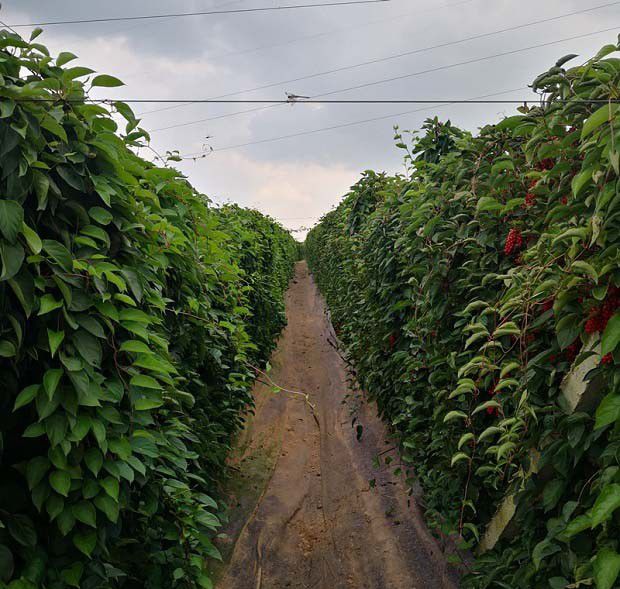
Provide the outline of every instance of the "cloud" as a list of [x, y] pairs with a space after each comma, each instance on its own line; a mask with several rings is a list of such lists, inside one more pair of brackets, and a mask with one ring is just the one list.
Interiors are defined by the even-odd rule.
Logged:
[[[330, 164], [310, 163], [302, 161], [273, 162], [259, 161], [239, 152], [219, 153], [217, 159], [206, 159], [185, 163], [181, 167], [198, 189], [206, 193], [217, 203], [234, 202], [257, 209], [278, 219], [289, 229], [312, 226], [322, 215], [333, 207], [359, 177], [359, 170], [339, 163]], [[305, 231], [294, 234], [299, 239], [305, 238]]]

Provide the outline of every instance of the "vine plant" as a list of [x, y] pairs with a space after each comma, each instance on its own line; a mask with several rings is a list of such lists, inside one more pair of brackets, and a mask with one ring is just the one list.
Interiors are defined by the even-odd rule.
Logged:
[[[592, 585], [605, 589], [619, 586], [620, 448], [620, 223], [618, 113], [620, 66], [616, 45], [608, 45], [584, 65], [569, 67], [575, 55], [566, 56], [534, 81], [533, 88], [541, 96], [539, 105], [483, 128], [476, 137], [438, 119], [429, 120], [409, 147], [397, 129], [397, 145], [405, 150], [407, 178], [392, 178], [368, 171], [336, 210], [328, 214], [307, 238], [306, 251], [337, 328], [353, 359], [361, 383], [377, 401], [379, 409], [400, 436], [402, 453], [424, 488], [427, 518], [439, 533], [458, 535], [478, 556], [462, 585], [479, 588], [574, 587]], [[492, 549], [480, 554], [476, 547], [506, 496], [512, 496], [518, 508], [508, 528]], [[567, 400], [565, 375], [578, 369], [584, 372], [590, 394], [574, 407]]]
[[149, 139], [128, 105], [116, 101], [111, 108], [87, 100], [90, 87], [119, 87], [120, 80], [71, 63], [76, 57], [66, 51], [54, 57], [37, 40], [40, 29], [27, 41], [8, 31], [0, 32], [0, 474], [0, 585], [14, 589], [211, 587], [209, 561], [220, 556], [213, 542], [223, 513], [217, 495], [229, 443], [251, 401], [249, 390], [254, 377], [248, 363], [264, 362], [283, 323], [282, 298], [297, 252], [295, 241], [281, 226], [260, 214], [231, 207], [216, 210], [176, 170], [151, 164], [135, 154]]

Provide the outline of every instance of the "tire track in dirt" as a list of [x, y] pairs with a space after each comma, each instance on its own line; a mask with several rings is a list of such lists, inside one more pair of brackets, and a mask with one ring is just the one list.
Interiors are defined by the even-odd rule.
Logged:
[[[392, 473], [392, 469], [375, 469], [372, 464], [374, 457], [389, 448], [388, 432], [371, 405], [363, 402], [356, 413], [364, 427], [362, 439], [357, 441], [350, 414], [354, 401], [343, 362], [328, 340], [333, 336], [323, 303], [305, 263], [300, 261], [287, 296], [287, 325], [272, 359], [273, 368], [270, 377], [281, 386], [309, 394], [316, 411], [317, 423], [310, 407], [299, 397], [271, 392], [270, 387], [259, 383], [255, 388], [256, 412], [241, 438], [243, 458], [256, 456], [268, 446], [274, 458], [268, 462], [272, 475], [264, 477], [264, 488], [246, 522], [238, 522], [226, 531], [233, 537], [238, 535], [229, 564], [218, 585], [218, 589], [402, 589], [455, 588], [457, 584], [436, 543], [424, 526], [419, 509], [409, 504], [403, 481]], [[373, 489], [369, 483], [372, 478], [376, 483]]]

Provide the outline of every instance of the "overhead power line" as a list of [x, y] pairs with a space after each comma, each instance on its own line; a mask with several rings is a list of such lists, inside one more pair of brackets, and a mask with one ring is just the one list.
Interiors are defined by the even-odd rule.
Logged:
[[299, 9], [344, 6], [367, 4], [373, 4], [389, 2], [391, 0], [346, 0], [339, 2], [333, 2], [290, 5], [266, 7], [245, 8], [181, 13], [174, 13], [154, 15], [145, 15], [95, 18], [57, 21], [46, 21], [30, 23], [21, 23], [9, 25], [15, 28], [22, 27], [66, 25], [96, 23], [101, 23], [125, 21], [133, 21], [177, 18], [203, 16], [212, 15], [233, 14], [284, 11]]
[[[213, 150], [214, 153], [256, 145], [263, 144], [325, 132], [355, 126], [386, 120], [393, 119], [397, 117], [430, 110], [430, 108], [422, 108], [360, 120], [353, 121], [346, 123], [313, 129], [280, 136], [222, 147]], [[484, 95], [470, 99], [472, 100], [482, 100], [486, 98], [520, 91], [526, 88], [520, 87], [520, 88]], [[182, 155], [182, 159], [197, 159], [207, 155], [202, 151]], [[439, 106], [447, 106], [450, 104], [446, 103]]]
[[[620, 4], [620, 0], [609, 3], [541, 19], [485, 33], [475, 35], [452, 41], [445, 42], [387, 56], [327, 70], [263, 85], [248, 89], [233, 92], [213, 97], [219, 99], [276, 87], [286, 84], [290, 84], [362, 67], [376, 64], [413, 55], [432, 51], [438, 49], [461, 44], [471, 41], [488, 37], [566, 18], [577, 15], [599, 10]], [[184, 103], [173, 106], [147, 111], [140, 115], [149, 114], [184, 107]], [[174, 127], [165, 127], [169, 129]]]
[[[313, 96], [313, 100], [323, 99], [323, 97], [353, 90], [382, 84], [454, 68], [514, 54], [577, 39], [617, 30], [617, 26], [611, 28], [561, 39], [514, 50], [473, 59], [423, 70], [391, 78], [384, 79], [350, 87], [342, 88]], [[189, 126], [209, 121], [257, 111], [278, 106], [277, 104], [270, 104], [270, 105], [207, 118], [199, 119], [183, 123], [179, 123], [155, 129], [152, 132], [162, 131], [177, 128]]]
[[[454, 99], [322, 99], [286, 100], [268, 99], [246, 100], [187, 100], [187, 102], [222, 104], [243, 104], [250, 103], [282, 105], [287, 104], [335, 104], [350, 105], [365, 104], [369, 105], [392, 104], [521, 104], [531, 102], [533, 98], [502, 100]], [[151, 99], [88, 99], [42, 98], [14, 98], [13, 101], [20, 102], [81, 104], [85, 102], [97, 104], [112, 104], [116, 102], [133, 103], [146, 103], [185, 102], [181, 100]], [[620, 99], [602, 99], [573, 98], [569, 99], [556, 99], [555, 102], [568, 103], [601, 104], [620, 103]]]

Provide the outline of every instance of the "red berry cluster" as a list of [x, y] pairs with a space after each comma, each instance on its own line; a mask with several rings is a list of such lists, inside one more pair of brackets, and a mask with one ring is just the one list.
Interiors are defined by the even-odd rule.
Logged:
[[[499, 412], [497, 407], [487, 407], [486, 410], [487, 414], [496, 416], [500, 413]], [[500, 393], [495, 391], [495, 385], [493, 385], [493, 386], [488, 392], [488, 396], [492, 397], [496, 395]]]
[[530, 192], [528, 192], [525, 197], [525, 208], [529, 208], [535, 205], [536, 203], [536, 195], [535, 195]]
[[611, 365], [613, 362], [613, 358], [612, 353], [608, 353], [602, 357], [601, 363], [604, 365]]
[[523, 244], [523, 239], [520, 230], [513, 227], [509, 232], [506, 240], [504, 248], [504, 254], [509, 255], [519, 250]]
[[540, 171], [549, 170], [553, 168], [555, 164], [554, 160], [551, 158], [547, 158], [542, 160], [541, 160], [537, 166], [536, 165], [536, 169]]
[[585, 329], [586, 333], [591, 334], [604, 331], [608, 322], [620, 306], [620, 290], [616, 287], [611, 287], [609, 291], [606, 299], [602, 305], [591, 310], [585, 325]]
[[396, 335], [394, 334], [390, 334], [389, 339], [389, 343], [390, 349], [393, 349], [396, 343], [397, 339]]
[[543, 302], [542, 305], [542, 310], [545, 312], [553, 308], [554, 304], [554, 298], [549, 298]]
[[548, 360], [553, 364], [562, 359], [562, 357], [570, 363], [574, 362], [574, 361], [580, 352], [582, 348], [582, 342], [578, 339], [569, 346], [564, 350], [563, 354], [552, 354]]
[[570, 363], [574, 362], [574, 361], [580, 352], [582, 348], [582, 342], [578, 339], [569, 346], [566, 349], [564, 353], [567, 360]]
[[560, 200], [561, 203], [565, 205], [568, 203], [568, 197], [566, 196], [562, 196]]

